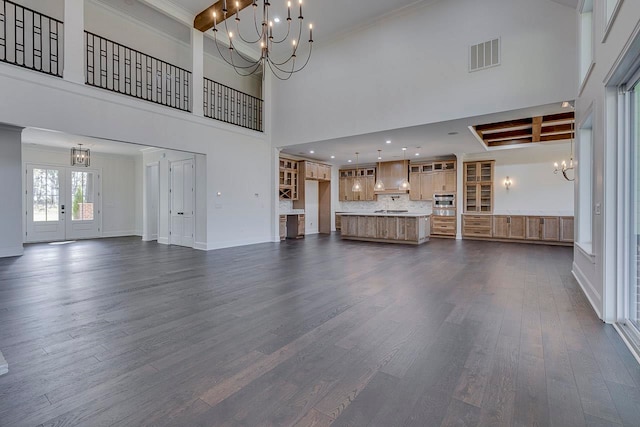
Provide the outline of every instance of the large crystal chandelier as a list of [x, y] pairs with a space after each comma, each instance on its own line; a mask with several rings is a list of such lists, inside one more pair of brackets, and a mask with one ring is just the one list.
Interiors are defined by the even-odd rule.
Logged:
[[[286, 34], [279, 34], [274, 27], [274, 22], [281, 20], [271, 13], [271, 4], [269, 0], [263, 0], [261, 6], [259, 0], [253, 0], [252, 5], [255, 34], [249, 36], [240, 32], [240, 12], [244, 7], [239, 1], [235, 1], [235, 7], [231, 10], [227, 8], [227, 0], [219, 0], [223, 2], [222, 9], [222, 17], [213, 12], [213, 33], [218, 51], [223, 60], [233, 67], [238, 74], [245, 76], [251, 75], [268, 66], [274, 76], [281, 80], [287, 80], [295, 73], [305, 68], [310, 59], [313, 43], [313, 25], [309, 25], [309, 37], [306, 57], [303, 63], [296, 66], [296, 62], [300, 53], [304, 53], [301, 47], [302, 43], [304, 20], [302, 9], [302, 0], [299, 0], [299, 9], [297, 38], [289, 36], [295, 36], [297, 32], [292, 33], [291, 1], [287, 1], [287, 29]], [[259, 46], [261, 56], [257, 59], [253, 58], [237, 49], [236, 45], [241, 44], [237, 40], [248, 45]], [[217, 36], [221, 30], [227, 36], [221, 48], [221, 42]], [[228, 22], [233, 16], [235, 21], [235, 30]], [[262, 13], [259, 18], [258, 8], [262, 8]]]

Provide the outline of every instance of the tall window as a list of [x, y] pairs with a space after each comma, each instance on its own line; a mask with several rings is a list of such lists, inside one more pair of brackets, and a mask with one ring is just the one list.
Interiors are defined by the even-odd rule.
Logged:
[[630, 181], [629, 185], [630, 197], [630, 212], [628, 228], [629, 248], [628, 259], [630, 268], [629, 281], [627, 288], [627, 324], [638, 331], [640, 331], [640, 221], [640, 96], [638, 96], [638, 89], [640, 89], [640, 83], [636, 82], [631, 92], [630, 115], [631, 136], [630, 145]]
[[580, 60], [579, 67], [579, 83], [583, 86], [593, 65], [593, 50], [594, 46], [593, 41], [594, 36], [593, 31], [593, 0], [585, 0], [580, 13], [579, 60]]
[[577, 148], [577, 154], [578, 160], [577, 165], [579, 185], [578, 186], [579, 195], [578, 200], [578, 237], [577, 242], [587, 253], [592, 253], [592, 228], [593, 206], [593, 178], [592, 173], [593, 169], [592, 116], [590, 113], [587, 118], [581, 125], [578, 131]]

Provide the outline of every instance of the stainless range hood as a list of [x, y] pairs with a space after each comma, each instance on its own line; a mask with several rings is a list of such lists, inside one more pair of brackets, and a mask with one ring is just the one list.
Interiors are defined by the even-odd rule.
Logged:
[[377, 170], [377, 179], [382, 180], [386, 189], [382, 191], [375, 191], [375, 195], [383, 195], [406, 194], [410, 191], [398, 189], [403, 179], [407, 179], [409, 174], [409, 160], [400, 160], [398, 161], [381, 162]]

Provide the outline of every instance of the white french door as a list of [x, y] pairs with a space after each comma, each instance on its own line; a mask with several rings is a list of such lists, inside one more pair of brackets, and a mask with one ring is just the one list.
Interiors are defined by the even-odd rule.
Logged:
[[170, 163], [170, 236], [169, 243], [171, 244], [190, 247], [194, 247], [194, 208], [195, 204], [194, 177], [194, 162], [192, 158], [188, 160], [175, 161]]
[[100, 176], [97, 170], [41, 165], [27, 165], [26, 174], [26, 242], [39, 242], [91, 238], [100, 237]]

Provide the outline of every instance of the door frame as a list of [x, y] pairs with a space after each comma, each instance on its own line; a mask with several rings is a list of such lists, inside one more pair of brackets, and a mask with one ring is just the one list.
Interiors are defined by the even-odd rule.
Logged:
[[[67, 196], [73, 197], [70, 193], [70, 189], [66, 188], [71, 176], [71, 172], [76, 171], [90, 170], [96, 172], [98, 175], [96, 190], [97, 219], [95, 219], [97, 226], [97, 235], [90, 237], [73, 238], [73, 240], [83, 240], [103, 237], [102, 196], [102, 168], [82, 168], [43, 162], [29, 162], [22, 164], [25, 171], [23, 178], [23, 211], [25, 214], [23, 217], [23, 243], [27, 243], [50, 242], [50, 240], [33, 240], [27, 239], [28, 217], [29, 213], [32, 208], [28, 199], [29, 191], [29, 185], [28, 172], [29, 168], [46, 168], [64, 170], [64, 183], [61, 183], [61, 188], [64, 188], [65, 210], [71, 216], [71, 209], [67, 209], [70, 205], [70, 201], [66, 200]], [[65, 240], [67, 239], [66, 235], [67, 222], [66, 217], [64, 222], [65, 232]]]
[[[161, 202], [161, 168], [160, 161], [153, 162], [145, 163], [144, 176], [144, 187], [143, 191], [144, 197], [143, 204], [144, 202], [143, 235], [143, 240], [148, 241], [159, 241], [160, 237]], [[155, 240], [149, 232], [148, 223], [148, 213], [149, 205], [148, 200], [150, 189], [148, 185], [148, 178], [147, 173], [149, 168], [157, 165], [157, 203], [156, 234]]]

